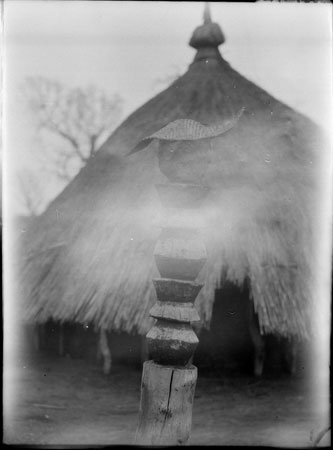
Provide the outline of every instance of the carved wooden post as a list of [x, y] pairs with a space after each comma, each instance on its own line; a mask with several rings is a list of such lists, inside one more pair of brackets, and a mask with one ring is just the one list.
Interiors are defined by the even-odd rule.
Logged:
[[160, 170], [170, 180], [169, 184], [160, 184], [156, 186], [166, 214], [161, 234], [154, 251], [154, 256], [161, 278], [153, 280], [157, 296], [157, 302], [150, 311], [150, 315], [156, 319], [156, 323], [147, 334], [147, 342], [151, 361], [144, 363], [142, 379], [139, 421], [135, 443], [143, 445], [171, 445], [184, 444], [189, 440], [192, 417], [192, 408], [198, 369], [189, 363], [198, 343], [198, 339], [191, 326], [191, 322], [199, 320], [198, 314], [193, 307], [193, 303], [201, 288], [195, 281], [206, 260], [206, 250], [195, 227], [199, 227], [198, 216], [195, 212], [208, 193], [208, 188], [194, 183], [199, 179], [209, 183], [209, 174], [205, 173], [206, 166], [202, 154], [212, 151], [210, 139], [226, 132], [235, 126], [243, 111], [242, 109], [236, 116], [219, 124], [208, 127], [198, 122], [188, 119], [180, 119], [170, 123], [153, 134], [141, 140], [130, 153], [142, 150], [154, 139], [159, 141], [158, 154]]
[[[162, 204], [167, 212], [167, 226], [163, 228], [154, 252], [155, 261], [161, 277], [153, 280], [158, 300], [149, 313], [157, 321], [146, 336], [151, 360], [144, 363], [142, 379], [139, 424], [136, 436], [136, 443], [140, 445], [177, 445], [186, 444], [190, 436], [192, 417], [192, 410], [197, 374], [197, 368], [189, 363], [199, 341], [191, 326], [191, 322], [199, 320], [199, 315], [192, 305], [202, 286], [194, 282], [206, 260], [206, 250], [195, 228], [177, 226], [177, 216], [189, 208], [193, 209], [199, 206], [207, 191], [204, 187], [197, 185], [175, 184], [156, 185]], [[172, 221], [172, 215], [176, 220]]]

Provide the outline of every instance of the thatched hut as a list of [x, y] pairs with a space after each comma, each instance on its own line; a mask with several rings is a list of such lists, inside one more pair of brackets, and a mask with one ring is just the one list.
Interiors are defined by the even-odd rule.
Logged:
[[147, 149], [131, 154], [132, 149], [142, 140], [176, 119], [189, 119], [208, 125], [217, 125], [231, 119], [244, 107], [244, 112], [234, 127], [226, 133], [213, 139], [209, 148], [198, 154], [187, 154], [174, 160], [175, 169], [201, 179], [209, 189], [209, 195], [200, 212], [200, 218], [206, 222], [203, 235], [208, 251], [208, 261], [197, 279], [205, 284], [196, 301], [196, 305], [204, 325], [210, 327], [216, 290], [227, 281], [240, 286], [247, 282], [262, 331], [287, 336], [307, 337], [311, 328], [312, 306], [315, 299], [315, 237], [318, 197], [318, 180], [323, 143], [320, 130], [311, 120], [282, 103], [234, 70], [217, 49], [225, 40], [218, 24], [212, 22], [206, 12], [204, 24], [194, 31], [190, 44], [197, 52], [186, 73], [128, 117], [113, 133], [98, 152], [38, 219], [26, 235], [26, 256], [24, 264], [24, 314], [28, 321], [43, 323], [50, 319], [95, 324], [98, 328], [146, 334], [151, 325], [148, 312], [156, 300], [152, 279], [158, 275], [152, 255], [160, 230], [157, 225], [162, 213], [155, 184], [169, 182], [159, 167], [157, 143], [153, 140]]

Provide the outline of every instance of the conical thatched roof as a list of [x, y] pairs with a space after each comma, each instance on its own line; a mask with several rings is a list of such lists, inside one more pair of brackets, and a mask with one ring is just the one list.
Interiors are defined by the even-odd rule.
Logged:
[[195, 30], [190, 43], [198, 51], [187, 72], [166, 89], [129, 116], [110, 137], [97, 154], [40, 217], [27, 237], [27, 258], [24, 265], [25, 316], [30, 320], [42, 322], [50, 318], [94, 323], [115, 330], [146, 332], [150, 327], [149, 310], [156, 300], [151, 278], [159, 276], [153, 258], [153, 250], [160, 231], [157, 225], [163, 214], [154, 184], [168, 182], [159, 167], [158, 146], [155, 140], [144, 150], [130, 155], [131, 150], [145, 137], [152, 135], [171, 122], [180, 119], [194, 120], [208, 126], [216, 126], [235, 117], [241, 109], [245, 108], [236, 126], [224, 134], [213, 139], [208, 147], [196, 152], [184, 152], [173, 159], [174, 171], [203, 182], [210, 190], [206, 202], [198, 213], [183, 219], [203, 222], [202, 236], [208, 249], [208, 262], [197, 279], [206, 283], [195, 303], [207, 326], [211, 318], [215, 289], [226, 278], [242, 285], [245, 278], [250, 280], [252, 294], [263, 330], [285, 334], [306, 336], [311, 318], [314, 281], [314, 230], [316, 217], [318, 166], [323, 146], [319, 130], [310, 120], [277, 100], [234, 70], [220, 55], [218, 47], [224, 40], [221, 29], [206, 16], [204, 25]]

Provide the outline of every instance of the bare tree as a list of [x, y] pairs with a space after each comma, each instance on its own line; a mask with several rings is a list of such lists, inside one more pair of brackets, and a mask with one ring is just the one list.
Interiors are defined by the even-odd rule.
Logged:
[[103, 141], [112, 130], [120, 119], [122, 107], [122, 98], [118, 95], [108, 96], [104, 91], [94, 86], [70, 88], [56, 81], [42, 77], [30, 77], [25, 80], [23, 89], [28, 102], [29, 109], [33, 113], [40, 136], [46, 144], [44, 148], [44, 164], [60, 179], [67, 182], [71, 180], [81, 167], [85, 165], [90, 158], [94, 156]]
[[45, 205], [45, 199], [44, 199], [40, 183], [37, 176], [29, 169], [22, 169], [17, 176], [18, 182], [17, 184], [18, 188], [19, 201], [24, 210], [24, 215], [31, 217], [36, 216], [41, 213], [43, 208]]

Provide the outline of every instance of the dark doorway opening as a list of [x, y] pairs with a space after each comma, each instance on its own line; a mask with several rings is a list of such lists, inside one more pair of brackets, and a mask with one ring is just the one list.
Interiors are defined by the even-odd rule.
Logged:
[[225, 282], [222, 289], [216, 289], [211, 323], [209, 330], [202, 330], [199, 339], [199, 344], [195, 353], [194, 362], [202, 371], [209, 372], [221, 371], [226, 372], [241, 372], [250, 373], [252, 369], [253, 353], [253, 345], [249, 333], [248, 320], [250, 304], [248, 287], [245, 283], [242, 288], [230, 282]]
[[[193, 362], [199, 369], [202, 374], [214, 376], [218, 374], [229, 375], [253, 375], [254, 367], [254, 345], [249, 331], [250, 311], [253, 306], [251, 301], [249, 284], [246, 282], [240, 287], [230, 282], [224, 282], [222, 289], [216, 289], [211, 322], [209, 330], [202, 330], [199, 339], [199, 344], [195, 353]], [[293, 353], [293, 342], [286, 338], [276, 335], [266, 334], [264, 338], [265, 345], [264, 374], [280, 376], [295, 371], [302, 372], [305, 368], [307, 359], [304, 344], [298, 343], [297, 354]]]

